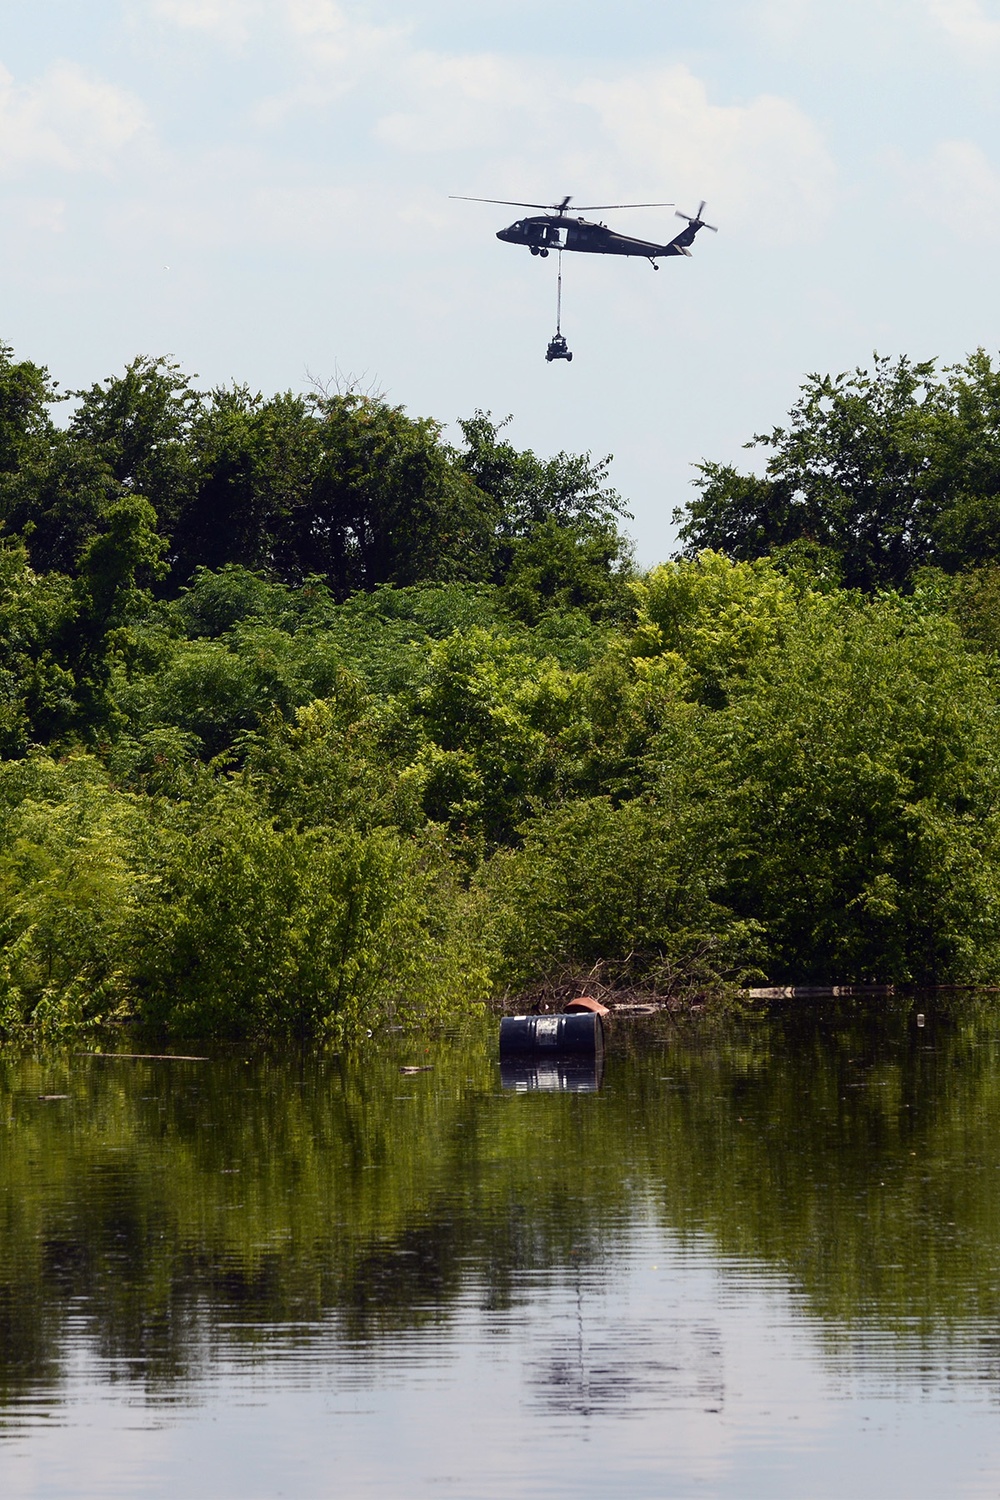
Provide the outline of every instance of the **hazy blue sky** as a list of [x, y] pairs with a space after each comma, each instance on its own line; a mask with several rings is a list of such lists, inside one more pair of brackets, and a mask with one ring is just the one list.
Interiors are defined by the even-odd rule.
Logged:
[[[71, 388], [114, 371], [136, 353], [170, 353], [207, 385], [237, 379], [269, 391], [336, 376], [363, 381], [413, 412], [450, 422], [480, 407], [514, 415], [513, 439], [541, 450], [614, 451], [616, 481], [633, 506], [640, 558], [651, 562], [671, 550], [670, 518], [700, 457], [736, 459], [745, 438], [781, 419], [806, 371], [848, 368], [879, 352], [956, 360], [976, 346], [1000, 347], [996, 265], [1000, 243], [1000, 0], [707, 0], [701, 6], [621, 0], [370, 0], [9, 0], [0, 19], [1, 335]], [[719, 235], [700, 235], [692, 261], [668, 261], [655, 276], [646, 262], [566, 256], [564, 324], [575, 362], [546, 366], [543, 351], [554, 326], [555, 267], [494, 238], [516, 212], [448, 201], [448, 193], [589, 201], [672, 199], [689, 210], [704, 196]], [[616, 227], [665, 240], [680, 227], [669, 209], [613, 216]]]

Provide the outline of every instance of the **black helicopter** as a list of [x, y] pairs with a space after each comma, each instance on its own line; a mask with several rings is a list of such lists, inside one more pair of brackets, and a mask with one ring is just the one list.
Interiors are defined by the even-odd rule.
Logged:
[[[547, 257], [550, 250], [645, 257], [658, 270], [657, 257], [682, 255], [690, 256], [690, 246], [702, 227], [717, 233], [716, 227], [706, 223], [701, 216], [705, 206], [704, 200], [693, 217], [677, 211], [676, 216], [687, 220], [687, 228], [665, 245], [626, 236], [613, 231], [606, 224], [590, 222], [581, 217], [571, 218], [568, 213], [571, 197], [567, 196], [559, 203], [546, 205], [452, 195], [456, 200], [481, 202], [541, 209], [546, 212], [519, 221], [497, 232], [497, 238], [504, 242], [528, 246], [532, 255]], [[666, 207], [672, 204], [642, 204], [590, 205], [579, 207], [579, 213], [626, 208]]]

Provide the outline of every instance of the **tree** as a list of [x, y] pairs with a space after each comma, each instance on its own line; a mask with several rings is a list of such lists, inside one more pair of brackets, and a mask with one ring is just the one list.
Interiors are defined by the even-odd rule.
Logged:
[[29, 556], [34, 567], [65, 569], [79, 550], [80, 532], [73, 520], [68, 523], [72, 538], [68, 549], [61, 545], [61, 535], [66, 529], [67, 514], [76, 508], [79, 488], [88, 489], [88, 481], [70, 483], [71, 499], [65, 504], [66, 446], [63, 436], [54, 426], [48, 409], [61, 399], [45, 368], [26, 361], [14, 362], [10, 346], [0, 343], [0, 521], [9, 534], [21, 535], [29, 545]]
[[764, 476], [744, 475], [730, 465], [707, 462], [700, 465], [699, 496], [675, 514], [687, 556], [710, 547], [743, 561], [792, 548], [793, 559], [801, 565], [803, 543], [812, 548], [817, 566], [833, 566], [847, 586], [864, 590], [908, 587], [916, 570], [930, 562], [954, 571], [1000, 554], [1000, 373], [982, 350], [936, 376], [934, 363], [875, 357], [873, 368], [832, 376], [810, 375], [786, 426], [755, 436], [747, 446], [769, 449]]
[[45, 441], [37, 443], [4, 483], [4, 506], [8, 530], [23, 538], [33, 567], [43, 572], [52, 570], [71, 573], [84, 546], [100, 531], [105, 512], [124, 492], [106, 459], [88, 442], [54, 429]]
[[480, 410], [473, 417], [459, 422], [466, 445], [456, 456], [460, 465], [480, 490], [492, 496], [499, 506], [497, 533], [502, 540], [528, 536], [537, 525], [552, 521], [561, 526], [581, 524], [614, 526], [620, 518], [629, 517], [619, 494], [606, 483], [612, 455], [595, 462], [590, 454], [572, 455], [562, 452], [547, 460], [541, 460], [530, 450], [519, 451], [499, 436], [511, 417], [496, 425], [489, 414]]
[[140, 495], [129, 495], [110, 506], [104, 518], [104, 530], [86, 543], [80, 558], [74, 588], [78, 609], [67, 639], [67, 653], [75, 669], [85, 728], [92, 730], [101, 727], [114, 715], [114, 705], [108, 690], [112, 668], [114, 632], [131, 618], [150, 598], [142, 587], [166, 571], [162, 559], [167, 543], [156, 531], [156, 515], [150, 503]]
[[589, 453], [575, 456], [563, 452], [543, 461], [530, 450], [519, 451], [499, 436], [507, 421], [496, 425], [489, 414], [479, 411], [459, 424], [466, 442], [456, 459], [480, 490], [492, 496], [497, 508], [496, 529], [489, 577], [504, 588], [504, 602], [513, 613], [532, 625], [547, 608], [581, 608], [597, 619], [624, 619], [630, 611], [626, 583], [632, 572], [632, 548], [618, 523], [629, 516], [618, 493], [606, 483], [611, 456], [594, 462]]
[[73, 439], [94, 449], [124, 492], [144, 495], [155, 510], [158, 522], [169, 536], [192, 491], [195, 476], [191, 440], [193, 425], [203, 401], [179, 366], [165, 357], [140, 356], [127, 365], [124, 375], [100, 381], [84, 391], [74, 392], [80, 402], [68, 429]]
[[0, 341], [0, 474], [9, 474], [17, 470], [32, 447], [39, 441], [47, 441], [53, 429], [48, 407], [60, 398], [46, 368], [27, 361], [15, 362], [12, 358], [12, 348]]
[[23, 756], [31, 743], [43, 743], [72, 727], [77, 717], [76, 684], [68, 663], [67, 642], [73, 632], [77, 609], [70, 578], [57, 574], [38, 575], [30, 566], [24, 544], [13, 542], [0, 546], [0, 757]]
[[925, 484], [932, 514], [933, 561], [950, 572], [991, 563], [1000, 557], [1000, 369], [994, 369], [987, 354], [980, 348], [963, 363], [948, 369], [946, 387], [926, 413], [930, 429]]
[[192, 422], [191, 443], [196, 481], [174, 527], [171, 542], [174, 578], [185, 583], [199, 566], [217, 569], [230, 564], [273, 572], [291, 582], [302, 579], [294, 538], [304, 516], [310, 513], [323, 454], [321, 426], [306, 400], [287, 392], [268, 399], [237, 385], [213, 391]]
[[726, 704], [731, 688], [766, 662], [780, 661], [788, 628], [794, 624], [799, 602], [796, 586], [765, 559], [735, 564], [720, 553], [704, 551], [695, 560], [683, 559], [657, 567], [633, 585], [638, 625], [632, 644], [638, 655], [656, 657], [669, 652], [681, 659], [692, 696], [715, 708]]
[[622, 622], [631, 616], [633, 601], [628, 587], [631, 576], [631, 549], [626, 538], [613, 526], [583, 521], [566, 527], [551, 517], [535, 525], [525, 536], [513, 538], [504, 549], [505, 559], [500, 598], [511, 614], [533, 626], [547, 610], [582, 610], [597, 621]]
[[402, 409], [372, 398], [350, 395], [321, 398], [317, 405], [322, 456], [309, 500], [292, 514], [279, 551], [283, 576], [323, 575], [339, 598], [386, 583], [405, 586], [415, 583], [481, 579], [488, 569], [496, 505], [453, 460], [436, 421], [408, 418]]
[[[717, 897], [738, 916], [759, 922], [767, 934], [768, 970], [776, 982], [993, 980], [1000, 962], [1000, 832], [996, 812], [1000, 790], [996, 694], [981, 656], [967, 649], [952, 621], [890, 597], [862, 604], [853, 596], [808, 594], [782, 623], [780, 650], [755, 650], [727, 680], [728, 703], [694, 721], [692, 743], [655, 746], [649, 764], [663, 766], [671, 798], [675, 761], [706, 766], [702, 799], [707, 825], [728, 849], [726, 875]], [[744, 630], [737, 620], [737, 653]]]

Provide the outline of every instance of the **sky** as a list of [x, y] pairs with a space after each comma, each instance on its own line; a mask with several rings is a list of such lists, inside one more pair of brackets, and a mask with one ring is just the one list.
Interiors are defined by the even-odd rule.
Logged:
[[[639, 562], [652, 565], [674, 550], [673, 510], [687, 499], [701, 459], [758, 465], [742, 444], [782, 420], [806, 375], [865, 366], [874, 352], [955, 363], [976, 347], [1000, 349], [997, 263], [1000, 250], [1000, 0], [613, 0], [85, 0], [7, 0], [0, 24], [0, 337], [72, 391], [121, 370], [136, 354], [170, 355], [206, 389], [236, 380], [263, 391], [358, 387], [446, 425], [481, 408], [511, 419], [510, 439], [543, 455], [563, 450], [613, 456], [612, 479], [628, 503]], [[691, 260], [668, 259], [655, 276], [646, 260], [565, 255], [562, 324], [575, 360], [546, 364], [544, 351], [555, 326], [555, 265], [494, 237], [519, 211], [450, 199], [451, 193], [552, 202], [569, 193], [580, 203], [670, 201], [691, 213], [703, 198], [718, 235], [700, 234]], [[682, 227], [669, 207], [599, 215], [624, 232], [664, 242]]]

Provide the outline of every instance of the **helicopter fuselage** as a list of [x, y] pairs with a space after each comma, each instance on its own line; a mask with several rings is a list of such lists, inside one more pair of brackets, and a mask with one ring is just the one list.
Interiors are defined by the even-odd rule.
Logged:
[[520, 220], [497, 233], [497, 238], [507, 243], [525, 245], [535, 254], [547, 255], [550, 250], [564, 250], [577, 252], [641, 257], [652, 260], [656, 257], [685, 254], [700, 225], [691, 224], [666, 245], [625, 236], [609, 229], [606, 225], [560, 214], [534, 216]]

